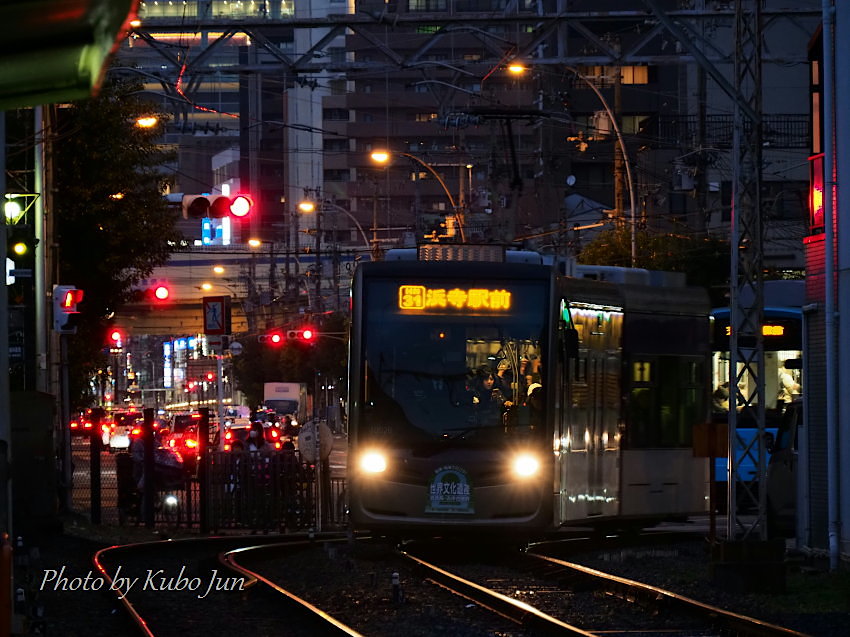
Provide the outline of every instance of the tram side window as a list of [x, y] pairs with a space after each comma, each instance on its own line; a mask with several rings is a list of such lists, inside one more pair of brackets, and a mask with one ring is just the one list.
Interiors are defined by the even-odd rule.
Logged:
[[691, 446], [692, 430], [695, 423], [704, 421], [704, 390], [701, 383], [703, 365], [700, 361], [671, 356], [663, 356], [652, 359], [633, 361], [627, 413], [626, 438], [628, 448], [665, 448]]

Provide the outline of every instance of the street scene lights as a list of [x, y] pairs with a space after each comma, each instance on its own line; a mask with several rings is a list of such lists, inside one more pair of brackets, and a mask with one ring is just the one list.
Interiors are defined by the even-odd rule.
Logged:
[[442, 188], [448, 200], [459, 231], [462, 242], [465, 242], [465, 225], [464, 212], [451, 193], [446, 183], [433, 167], [418, 157], [409, 153], [397, 151], [377, 150], [370, 153], [370, 158], [377, 164], [384, 165], [388, 163], [393, 155], [405, 157], [410, 159], [423, 167], [435, 178]]

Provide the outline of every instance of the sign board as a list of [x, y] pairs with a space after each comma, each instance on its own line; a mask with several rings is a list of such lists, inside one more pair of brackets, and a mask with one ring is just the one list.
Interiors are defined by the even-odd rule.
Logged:
[[230, 353], [234, 356], [238, 356], [242, 354], [243, 348], [242, 344], [236, 341], [232, 341], [229, 346]]
[[320, 457], [324, 460], [328, 458], [333, 447], [334, 440], [333, 433], [325, 422], [321, 422], [317, 428], [317, 421], [311, 421], [302, 426], [298, 434], [298, 449], [302, 457], [308, 462], [312, 463], [316, 462], [316, 437], [318, 431], [319, 441], [319, 451]]
[[212, 297], [203, 297], [203, 317], [204, 333], [207, 335], [220, 335], [229, 334], [231, 330], [231, 311], [230, 296], [216, 296]]
[[216, 352], [221, 352], [225, 349], [226, 345], [226, 340], [224, 336], [218, 335], [207, 335], [207, 344], [209, 348]]

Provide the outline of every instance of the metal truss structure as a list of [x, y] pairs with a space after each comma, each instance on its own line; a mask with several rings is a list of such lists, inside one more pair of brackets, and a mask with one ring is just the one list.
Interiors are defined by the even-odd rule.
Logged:
[[[513, 0], [500, 13], [464, 11], [460, 16], [448, 10], [440, 12], [393, 13], [381, 2], [379, 11], [323, 17], [230, 22], [219, 19], [175, 20], [164, 18], [133, 33], [161, 55], [170, 67], [158, 78], [166, 95], [179, 107], [181, 101], [191, 109], [192, 95], [212, 68], [207, 66], [214, 50], [238, 33], [248, 35], [259, 50], [252, 63], [235, 65], [227, 70], [244, 74], [276, 74], [303, 85], [309, 85], [311, 75], [323, 72], [339, 72], [352, 80], [369, 73], [398, 70], [417, 70], [448, 117], [457, 81], [513, 60], [539, 65], [602, 66], [696, 64], [725, 93], [734, 105], [734, 178], [732, 242], [730, 368], [728, 538], [766, 536], [765, 488], [752, 495], [759, 513], [749, 522], [737, 514], [735, 485], [739, 484], [735, 447], [737, 423], [743, 414], [755, 419], [760, 434], [745, 452], [753, 458], [763, 485], [766, 474], [762, 323], [763, 307], [762, 274], [762, 223], [760, 206], [762, 121], [761, 112], [761, 66], [766, 62], [807, 63], [804, 49], [797, 57], [780, 59], [763, 54], [763, 38], [778, 24], [820, 20], [820, 7], [767, 9], [760, 0], [677, 3], [649, 0], [619, 3], [633, 8], [613, 11], [570, 11], [565, 0], [525, 9]], [[162, 33], [213, 32], [221, 34], [189, 61], [181, 48], [160, 43], [150, 32]], [[323, 51], [333, 39], [353, 33], [371, 46], [370, 62], [351, 56], [330, 61]], [[458, 36], [477, 41], [484, 56], [476, 60], [435, 60], [428, 53]], [[309, 49], [297, 55], [286, 54], [275, 42], [286, 30], [317, 29], [322, 34]], [[392, 34], [424, 30], [431, 34], [418, 50], [401, 52], [394, 50]], [[164, 78], [182, 77], [182, 88]], [[693, 8], [670, 9], [672, 4]]]

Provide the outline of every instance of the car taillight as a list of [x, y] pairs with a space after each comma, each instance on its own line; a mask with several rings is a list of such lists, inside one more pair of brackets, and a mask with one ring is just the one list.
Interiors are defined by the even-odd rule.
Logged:
[[83, 423], [83, 428], [87, 429], [91, 429], [93, 425], [92, 422], [88, 421], [87, 421]]
[[280, 437], [280, 433], [275, 429], [273, 429], [272, 428], [271, 433], [272, 438], [278, 438]]
[[190, 438], [184, 440], [184, 443], [187, 448], [195, 448], [199, 445], [198, 444], [197, 440]]
[[280, 449], [281, 447], [282, 446], [280, 441], [278, 440], [279, 441], [275, 441], [274, 445], [276, 449]]
[[130, 435], [133, 436], [137, 436], [141, 434], [141, 429], [137, 428], [133, 428]]
[[226, 451], [230, 451], [231, 449], [231, 445], [226, 443], [224, 446], [224, 450]]
[[225, 440], [230, 441], [228, 440], [232, 440], [233, 435], [231, 431], [227, 431], [225, 434]]
[[70, 424], [70, 428], [75, 429], [79, 427], [79, 423], [75, 421], [72, 421]]

